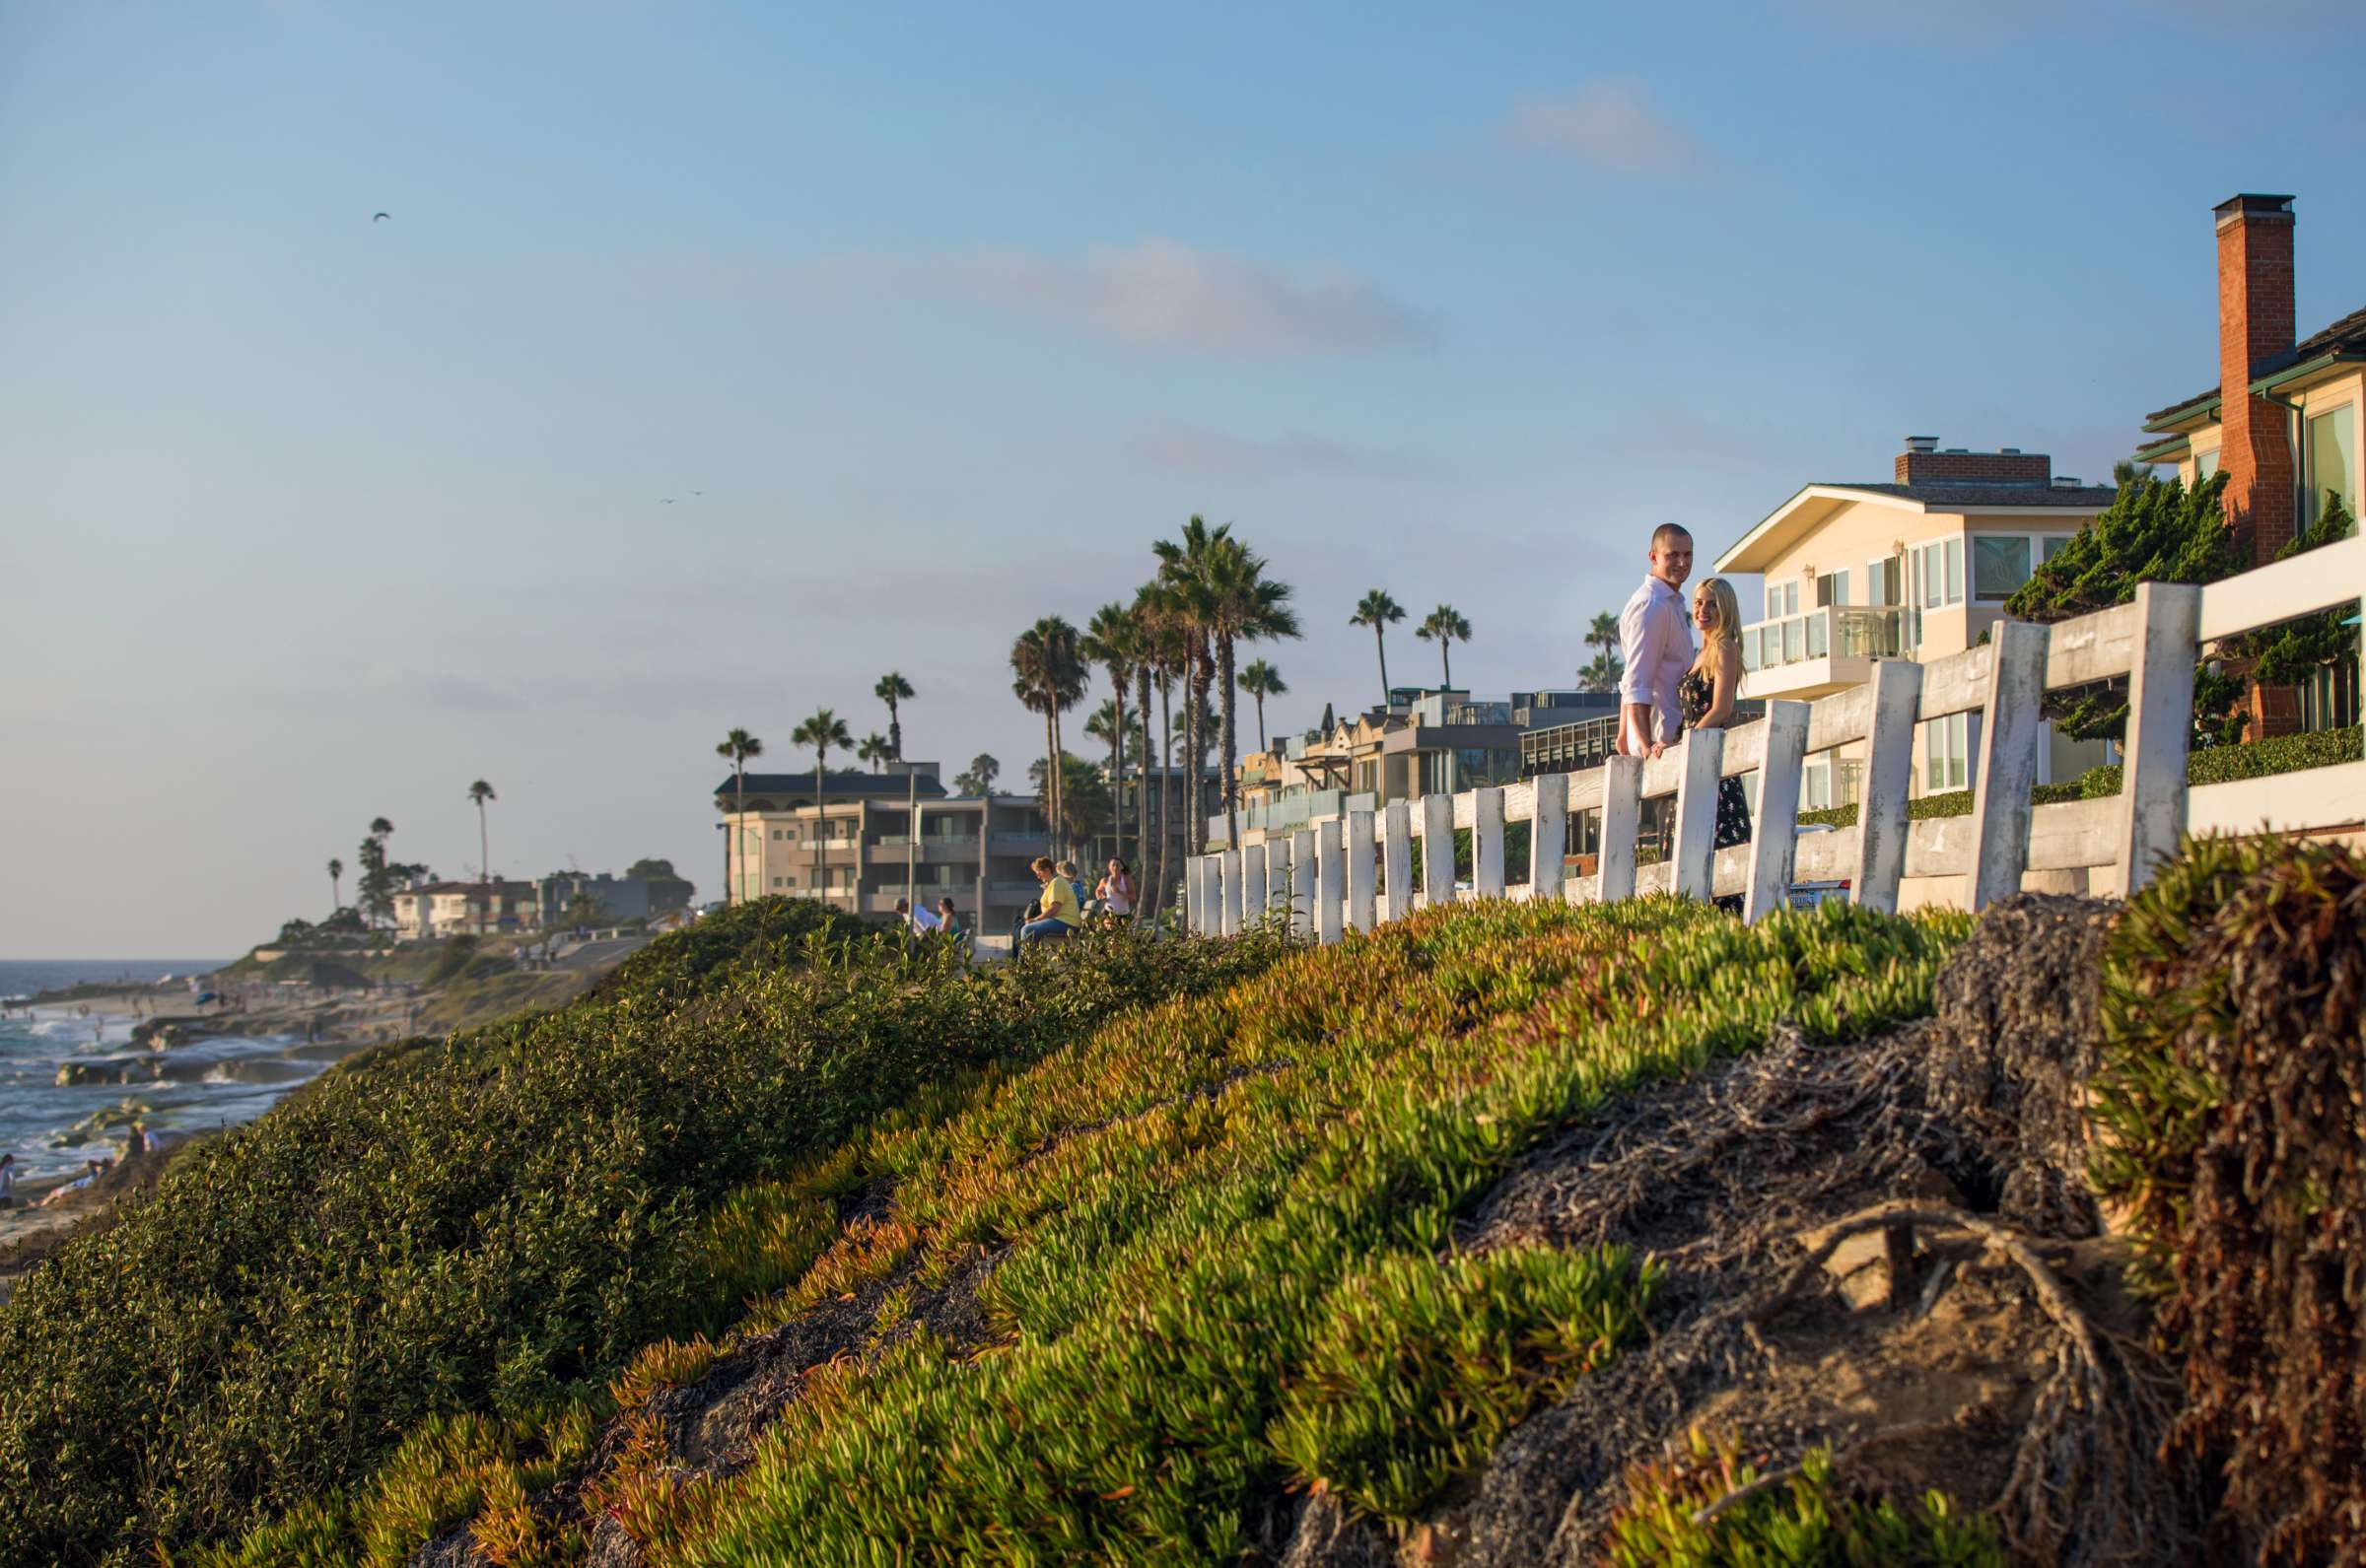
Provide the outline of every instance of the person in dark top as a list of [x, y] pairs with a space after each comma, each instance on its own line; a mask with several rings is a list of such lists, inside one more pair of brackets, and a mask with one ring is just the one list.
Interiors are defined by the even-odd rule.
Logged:
[[[1693, 618], [1703, 637], [1700, 653], [1678, 683], [1678, 698], [1686, 728], [1723, 728], [1733, 720], [1744, 666], [1739, 642], [1741, 625], [1736, 594], [1725, 579], [1711, 578], [1698, 584], [1693, 597]], [[1714, 845], [1719, 849], [1749, 842], [1752, 829], [1746, 793], [1739, 777], [1726, 777], [1719, 784]], [[1718, 908], [1741, 914], [1743, 900], [1730, 894], [1714, 900]]]

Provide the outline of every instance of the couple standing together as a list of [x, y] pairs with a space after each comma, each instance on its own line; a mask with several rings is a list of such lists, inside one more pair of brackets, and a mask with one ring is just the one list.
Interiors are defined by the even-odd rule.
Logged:
[[[1688, 610], [1683, 588], [1692, 571], [1694, 544], [1688, 530], [1668, 522], [1653, 531], [1648, 555], [1649, 575], [1625, 606], [1620, 623], [1623, 673], [1617, 750], [1620, 755], [1654, 757], [1677, 742], [1685, 728], [1719, 728], [1733, 722], [1743, 671], [1738, 602], [1731, 584], [1719, 578], [1705, 579], [1693, 593]], [[1752, 831], [1747, 799], [1738, 777], [1720, 780], [1714, 844], [1720, 848], [1747, 842]], [[1692, 634], [1696, 626], [1703, 636], [1696, 653]]]

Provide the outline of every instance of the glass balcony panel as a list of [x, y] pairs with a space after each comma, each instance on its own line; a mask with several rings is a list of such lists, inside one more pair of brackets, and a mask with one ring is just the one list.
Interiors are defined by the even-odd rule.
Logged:
[[1828, 649], [1828, 635], [1829, 611], [1817, 611], [1803, 617], [1807, 641], [1806, 655], [1811, 658], [1826, 656]]
[[1785, 662], [1796, 662], [1805, 656], [1805, 626], [1802, 618], [1787, 618], [1782, 625], [1782, 635]]

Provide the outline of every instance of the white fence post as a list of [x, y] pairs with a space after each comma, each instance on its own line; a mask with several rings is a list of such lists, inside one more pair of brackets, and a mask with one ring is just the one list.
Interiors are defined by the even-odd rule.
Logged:
[[1291, 835], [1290, 922], [1293, 933], [1302, 939], [1310, 939], [1314, 936], [1315, 855], [1315, 836], [1311, 829], [1298, 829]]
[[1744, 919], [1751, 923], [1787, 905], [1796, 852], [1797, 814], [1811, 708], [1806, 702], [1775, 700], [1767, 705], [1756, 820], [1753, 825], [1749, 879], [1744, 908]]
[[1268, 844], [1245, 848], [1242, 852], [1242, 913], [1244, 924], [1253, 924], [1263, 920], [1268, 913]]
[[1530, 865], [1529, 882], [1531, 899], [1559, 900], [1563, 895], [1566, 842], [1566, 811], [1568, 775], [1565, 774], [1543, 774], [1534, 778], [1534, 812], [1531, 824]]
[[1605, 762], [1599, 863], [1599, 899], [1606, 903], [1632, 898], [1636, 888], [1636, 843], [1639, 830], [1641, 758], [1630, 756], [1613, 756]]
[[1203, 857], [1193, 856], [1186, 861], [1185, 896], [1185, 930], [1192, 935], [1205, 934], [1204, 906], [1204, 890], [1206, 878], [1206, 865]]
[[1269, 838], [1265, 847], [1267, 858], [1267, 898], [1266, 911], [1269, 915], [1280, 905], [1285, 925], [1288, 924], [1289, 879], [1289, 840], [1286, 834]]
[[1413, 914], [1414, 908], [1411, 845], [1412, 841], [1410, 801], [1398, 798], [1385, 806], [1385, 877], [1390, 919], [1401, 920]]
[[1220, 853], [1219, 865], [1220, 887], [1220, 927], [1223, 935], [1236, 935], [1242, 930], [1244, 910], [1242, 870], [1243, 852], [1235, 848], [1229, 848]]
[[2048, 628], [2030, 623], [1998, 622], [1992, 633], [1990, 673], [1976, 781], [1967, 908], [1976, 913], [2019, 890], [2027, 862], [2038, 747], [2041, 738]]
[[1345, 891], [1344, 881], [1345, 865], [1342, 844], [1342, 825], [1336, 817], [1319, 822], [1316, 829], [1316, 858], [1315, 932], [1317, 941], [1325, 945], [1341, 940]]
[[1453, 796], [1434, 791], [1423, 797], [1424, 819], [1424, 891], [1429, 907], [1449, 906], [1454, 902]]
[[1347, 816], [1346, 854], [1347, 924], [1356, 931], [1369, 933], [1376, 924], [1374, 813], [1369, 810], [1351, 810]]
[[1923, 674], [1921, 664], [1910, 660], [1886, 659], [1875, 663], [1870, 683], [1872, 699], [1867, 761], [1858, 811], [1856, 870], [1851, 902], [1884, 914], [1896, 914], [1905, 865], [1916, 712]]
[[1505, 789], [1500, 786], [1485, 786], [1474, 790], [1473, 836], [1473, 882], [1476, 895], [1482, 898], [1500, 898], [1504, 891]]
[[1688, 731], [1680, 743], [1682, 767], [1677, 797], [1672, 890], [1681, 896], [1706, 901], [1712, 894], [1713, 859], [1724, 729], [1698, 729]]
[[2129, 692], [2118, 853], [2122, 897], [2131, 897], [2149, 881], [2156, 865], [2174, 853], [2186, 820], [2188, 749], [2192, 725], [2192, 693], [2202, 591], [2198, 586], [2142, 582], [2135, 589], [2136, 638]]

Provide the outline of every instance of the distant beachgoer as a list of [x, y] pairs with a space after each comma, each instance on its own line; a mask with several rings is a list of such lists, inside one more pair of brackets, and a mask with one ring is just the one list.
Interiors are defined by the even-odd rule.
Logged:
[[1106, 873], [1097, 885], [1096, 894], [1107, 914], [1121, 920], [1131, 915], [1136, 894], [1135, 884], [1126, 861], [1113, 855], [1107, 862]]
[[0, 1210], [14, 1206], [13, 1189], [15, 1177], [15, 1156], [11, 1153], [0, 1153]]
[[905, 898], [897, 898], [894, 907], [895, 913], [910, 931], [917, 934], [932, 932], [939, 928], [938, 917], [924, 905], [914, 909]]
[[1022, 924], [1017, 934], [1021, 944], [1068, 937], [1082, 923], [1081, 910], [1073, 884], [1048, 857], [1039, 856], [1030, 865], [1043, 890], [1039, 902], [1041, 916]]
[[127, 1136], [125, 1159], [131, 1159], [141, 1157], [150, 1151], [151, 1145], [146, 1129], [141, 1122], [136, 1121], [131, 1124]]
[[949, 937], [966, 939], [967, 927], [960, 920], [953, 901], [950, 897], [944, 897], [939, 900], [937, 911], [939, 929]]

